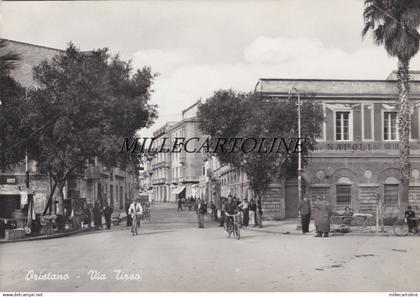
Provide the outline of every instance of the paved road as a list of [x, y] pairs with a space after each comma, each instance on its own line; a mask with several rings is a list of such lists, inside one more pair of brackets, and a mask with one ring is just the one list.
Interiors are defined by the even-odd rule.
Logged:
[[[389, 237], [344, 236], [322, 239], [307, 235], [289, 235], [271, 234], [242, 229], [242, 237], [240, 241], [225, 238], [222, 229], [211, 223], [204, 229], [197, 229], [195, 215], [191, 212], [176, 212], [176, 205], [156, 205], [152, 212], [152, 222], [142, 226], [139, 236], [132, 237], [126, 226], [119, 226], [112, 229], [87, 233], [69, 237], [48, 240], [2, 244], [0, 248], [0, 291], [353, 291], [420, 291], [420, 237], [414, 236], [405, 238]], [[32, 270], [37, 275], [51, 273], [50, 277], [68, 274], [69, 280], [26, 280]], [[115, 270], [120, 270], [138, 280], [116, 280]], [[96, 280], [90, 279], [96, 269]], [[105, 274], [107, 279], [100, 280]]]

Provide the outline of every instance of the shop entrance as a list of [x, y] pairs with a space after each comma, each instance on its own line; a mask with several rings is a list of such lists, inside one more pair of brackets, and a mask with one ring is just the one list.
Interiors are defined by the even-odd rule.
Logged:
[[0, 218], [13, 218], [13, 213], [16, 209], [20, 209], [20, 195], [0, 195]]

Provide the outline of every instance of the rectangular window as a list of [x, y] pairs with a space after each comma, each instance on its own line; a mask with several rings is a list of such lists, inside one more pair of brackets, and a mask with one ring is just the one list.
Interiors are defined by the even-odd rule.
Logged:
[[384, 140], [398, 140], [397, 131], [397, 112], [384, 112], [384, 120], [383, 124], [384, 130]]
[[336, 185], [336, 189], [337, 205], [351, 205], [351, 185]]
[[350, 116], [350, 112], [336, 112], [336, 140], [350, 140], [350, 121], [349, 123]]
[[384, 187], [384, 204], [387, 205], [397, 205], [398, 203], [398, 189], [399, 185], [397, 184], [385, 184]]

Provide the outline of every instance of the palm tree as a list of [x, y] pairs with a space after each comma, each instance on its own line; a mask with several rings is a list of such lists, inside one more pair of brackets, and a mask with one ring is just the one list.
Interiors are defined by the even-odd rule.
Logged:
[[410, 173], [409, 152], [409, 139], [411, 123], [410, 116], [409, 96], [410, 88], [409, 66], [410, 60], [419, 50], [419, 34], [416, 29], [420, 24], [420, 0], [365, 0], [364, 19], [364, 27], [362, 31], [362, 36], [365, 36], [370, 30], [377, 45], [383, 45], [389, 55], [398, 59], [398, 68], [397, 75], [399, 95], [399, 104], [398, 129], [400, 138], [399, 149], [400, 161], [401, 183], [399, 189], [399, 202], [400, 210], [404, 210], [408, 205], [408, 189]]

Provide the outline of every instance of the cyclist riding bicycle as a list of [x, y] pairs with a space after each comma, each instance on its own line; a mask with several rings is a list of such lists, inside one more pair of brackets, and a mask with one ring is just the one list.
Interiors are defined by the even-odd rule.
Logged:
[[132, 202], [130, 205], [129, 210], [129, 214], [131, 215], [132, 219], [132, 226], [131, 231], [134, 232], [133, 230], [137, 228], [135, 227], [140, 227], [140, 222], [141, 216], [143, 212], [143, 209], [140, 202], [140, 199], [136, 199], [138, 200]]
[[229, 223], [233, 223], [233, 219], [232, 215], [234, 215], [238, 214], [239, 209], [237, 203], [232, 199], [232, 195], [229, 195], [228, 197], [228, 201], [224, 204], [225, 220], [226, 227]]

